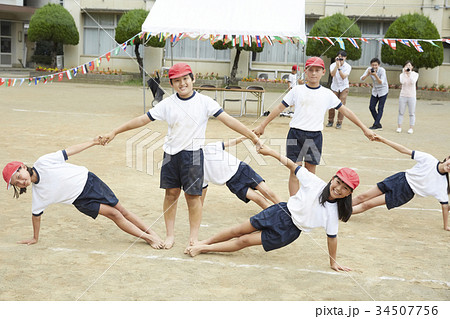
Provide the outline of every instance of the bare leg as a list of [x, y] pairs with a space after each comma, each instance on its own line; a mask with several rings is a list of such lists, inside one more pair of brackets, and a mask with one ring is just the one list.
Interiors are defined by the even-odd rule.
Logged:
[[266, 209], [267, 207], [271, 206], [269, 202], [263, 196], [259, 194], [254, 190], [250, 188], [249, 187], [246, 196], [246, 198], [254, 202], [259, 205], [262, 209]]
[[114, 207], [109, 206], [101, 203], [100, 207], [99, 214], [104, 216], [110, 219], [115, 222], [118, 227], [124, 231], [138, 238], [142, 238], [144, 240], [154, 248], [157, 249], [162, 248], [162, 242], [160, 239], [153, 236], [141, 230], [136, 226], [124, 217], [120, 211]]
[[198, 242], [198, 235], [202, 217], [202, 205], [201, 196], [197, 195], [190, 195], [185, 193], [185, 196], [188, 208], [189, 213], [190, 233], [189, 242], [188, 246], [193, 245]]
[[374, 207], [380, 206], [386, 204], [385, 194], [380, 191], [378, 187], [375, 187], [353, 199], [353, 210], [352, 214], [356, 214], [361, 213], [370, 209]]
[[242, 224], [226, 230], [198, 244], [187, 248], [187, 252], [193, 257], [201, 253], [212, 252], [231, 252], [239, 250], [246, 247], [262, 244], [261, 239], [261, 231], [259, 231], [252, 226], [249, 220], [248, 220]]
[[115, 207], [115, 208], [121, 212], [124, 217], [141, 230], [153, 236], [158, 239], [162, 244], [162, 241], [158, 235], [149, 227], [136, 215], [134, 213], [130, 212], [119, 202]]
[[172, 188], [170, 189], [166, 189], [164, 201], [163, 206], [164, 216], [166, 228], [166, 237], [164, 245], [164, 249], [169, 249], [173, 247], [174, 241], [174, 237], [175, 220], [177, 208], [178, 199], [182, 189], [176, 188]]
[[265, 182], [261, 182], [256, 188], [259, 192], [260, 191], [263, 196], [267, 199], [271, 201], [275, 204], [276, 204], [282, 201], [281, 198], [279, 198], [277, 194], [276, 194], [269, 188]]

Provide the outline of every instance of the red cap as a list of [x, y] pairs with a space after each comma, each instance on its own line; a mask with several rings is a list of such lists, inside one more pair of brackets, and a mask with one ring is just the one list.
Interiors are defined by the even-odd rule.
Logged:
[[172, 79], [184, 76], [190, 73], [192, 73], [192, 69], [191, 68], [188, 64], [184, 63], [178, 63], [174, 65], [169, 69], [169, 79]]
[[297, 65], [293, 65], [292, 68], [292, 70], [296, 71], [297, 69]]
[[5, 181], [7, 184], [7, 189], [9, 189], [11, 185], [10, 182], [13, 175], [23, 163], [22, 162], [14, 161], [9, 163], [4, 167], [3, 172], [3, 177]]
[[345, 167], [337, 171], [336, 176], [337, 176], [346, 184], [351, 188], [354, 190], [359, 184], [359, 177], [357, 173], [353, 170]]
[[307, 60], [305, 65], [305, 69], [312, 66], [318, 66], [323, 68], [324, 70], [325, 68], [324, 61], [319, 57], [312, 57]]

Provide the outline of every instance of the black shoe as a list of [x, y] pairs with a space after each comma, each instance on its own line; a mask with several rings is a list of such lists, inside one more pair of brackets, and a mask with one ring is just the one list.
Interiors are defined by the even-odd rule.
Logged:
[[377, 126], [376, 125], [372, 125], [372, 126], [368, 128], [371, 130], [376, 130], [377, 128]]
[[268, 116], [270, 113], [270, 111], [267, 111], [263, 113], [263, 116]]
[[333, 126], [333, 122], [329, 121], [326, 126], [327, 127], [332, 127]]

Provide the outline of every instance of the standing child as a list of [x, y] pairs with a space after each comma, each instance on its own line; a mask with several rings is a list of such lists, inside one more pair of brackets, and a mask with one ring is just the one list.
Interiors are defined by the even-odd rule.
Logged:
[[[221, 142], [209, 143], [203, 147], [204, 157], [204, 179], [202, 201], [203, 202], [206, 196], [208, 182], [218, 185], [222, 185], [226, 184], [230, 191], [234, 194], [241, 200], [247, 203], [251, 200], [264, 209], [270, 206], [269, 200], [275, 204], [280, 202], [281, 200], [266, 184], [262, 177], [258, 174], [247, 164], [241, 161], [229, 153], [225, 151], [225, 147], [233, 146], [243, 141], [245, 137], [231, 140], [227, 142]], [[255, 191], [258, 190], [262, 195]]]
[[408, 131], [409, 134], [413, 134], [413, 130], [415, 123], [416, 96], [416, 84], [420, 75], [417, 72], [413, 71], [413, 66], [411, 61], [406, 61], [403, 66], [402, 72], [400, 75], [400, 82], [402, 86], [400, 93], [399, 100], [398, 127], [396, 131], [397, 133], [401, 133], [402, 129], [403, 117], [406, 109], [406, 105], [408, 105], [409, 115], [409, 123], [410, 127]]
[[[322, 134], [324, 117], [328, 109], [334, 108], [338, 110], [360, 128], [369, 139], [372, 139], [374, 135], [358, 118], [351, 110], [344, 106], [337, 96], [330, 90], [320, 85], [320, 80], [325, 74], [325, 68], [323, 60], [318, 57], [312, 57], [307, 60], [305, 66], [305, 71], [307, 83], [304, 85], [299, 85], [290, 90], [279, 105], [269, 115], [254, 131], [259, 136], [263, 134], [267, 125], [282, 112], [282, 110], [291, 105], [295, 105], [295, 110], [294, 115], [290, 123], [290, 129], [287, 136], [286, 147], [287, 157], [299, 165], [304, 161], [306, 169], [314, 174], [319, 163], [322, 151], [322, 143], [323, 139]], [[299, 186], [298, 180], [292, 172], [289, 177], [289, 192], [291, 196], [298, 192]]]
[[176, 93], [163, 100], [145, 114], [137, 117], [125, 123], [103, 137], [102, 144], [108, 144], [117, 134], [141, 127], [155, 120], [162, 120], [168, 122], [168, 130], [164, 146], [164, 157], [160, 180], [160, 187], [166, 190], [163, 207], [166, 229], [166, 238], [164, 246], [168, 250], [174, 245], [174, 233], [175, 219], [178, 199], [183, 188], [188, 208], [190, 228], [189, 246], [197, 242], [202, 213], [202, 205], [201, 201], [203, 178], [203, 155], [202, 148], [208, 119], [213, 116], [235, 131], [247, 137], [259, 146], [259, 139], [255, 134], [236, 119], [225, 113], [218, 103], [212, 99], [193, 90], [193, 85], [195, 80], [190, 66], [185, 63], [177, 63], [169, 69], [170, 84]]
[[260, 154], [269, 155], [277, 159], [287, 167], [301, 181], [301, 187], [295, 195], [290, 197], [288, 201], [273, 205], [259, 213], [240, 225], [233, 227], [195, 245], [188, 248], [188, 252], [192, 257], [201, 253], [214, 252], [233, 252], [249, 246], [262, 245], [265, 251], [277, 249], [285, 246], [297, 239], [302, 231], [308, 232], [314, 228], [322, 227], [326, 230], [328, 248], [331, 268], [336, 271], [347, 271], [351, 269], [338, 264], [336, 259], [337, 245], [338, 221], [348, 221], [352, 213], [352, 193], [359, 183], [359, 178], [355, 171], [348, 168], [341, 168], [328, 184], [316, 176], [287, 158], [279, 154], [265, 145], [260, 150]]
[[442, 209], [444, 229], [450, 231], [448, 223], [448, 213], [449, 209], [448, 200], [448, 194], [450, 194], [449, 176], [450, 168], [450, 155], [441, 162], [431, 155], [424, 152], [414, 151], [378, 135], [374, 139], [391, 147], [401, 153], [411, 156], [418, 163], [413, 167], [403, 172], [397, 173], [387, 178], [366, 192], [354, 198], [353, 203], [353, 214], [357, 214], [378, 206], [385, 205], [390, 209], [401, 206], [411, 200], [416, 194], [420, 196], [433, 196], [440, 202]]
[[24, 164], [16, 161], [8, 163], [3, 170], [3, 177], [7, 184], [8, 190], [12, 185], [14, 189], [14, 197], [18, 198], [20, 194], [26, 192], [28, 186], [32, 185], [32, 220], [34, 235], [32, 239], [20, 241], [19, 243], [31, 245], [38, 242], [42, 214], [49, 205], [56, 203], [73, 204], [78, 210], [94, 219], [100, 214], [114, 221], [119, 228], [128, 233], [144, 240], [154, 248], [158, 249], [163, 246], [163, 242], [156, 233], [148, 227], [134, 214], [124, 208], [109, 187], [94, 174], [84, 167], [66, 163], [69, 157], [95, 145], [100, 145], [98, 136], [93, 141], [87, 142], [69, 147], [64, 150], [42, 156], [35, 163], [33, 167], [28, 167]]

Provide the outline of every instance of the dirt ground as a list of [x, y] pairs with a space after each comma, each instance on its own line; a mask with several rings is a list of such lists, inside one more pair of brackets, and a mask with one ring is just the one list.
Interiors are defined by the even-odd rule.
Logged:
[[[47, 301], [95, 301], [99, 300], [184, 301], [240, 301], [277, 300], [281, 301], [392, 300], [433, 300], [446, 301], [450, 299], [449, 232], [444, 231], [440, 206], [435, 198], [416, 198], [402, 207], [389, 211], [384, 206], [354, 217], [347, 223], [340, 223], [338, 246], [338, 262], [353, 269], [351, 273], [335, 273], [329, 266], [325, 233], [321, 229], [301, 234], [299, 239], [287, 247], [268, 253], [260, 247], [251, 247], [235, 253], [204, 254], [193, 258], [182, 254], [188, 241], [188, 214], [184, 198], [180, 196], [176, 225], [176, 244], [171, 250], [156, 250], [120, 230], [109, 220], [100, 216], [95, 222], [68, 205], [53, 205], [43, 214], [39, 243], [32, 246], [19, 245], [15, 242], [32, 237], [31, 212], [31, 189], [18, 200], [13, 199], [13, 192], [3, 189], [0, 193], [1, 210], [0, 219], [0, 301], [42, 300]], [[2, 169], [8, 161], [19, 160], [31, 165], [39, 156], [85, 141], [143, 113], [142, 89], [135, 87], [79, 84], [69, 82], [7, 88], [0, 88], [1, 104], [0, 162]], [[163, 154], [159, 146], [167, 128], [164, 122], [153, 122], [145, 128], [121, 134], [107, 147], [94, 147], [71, 158], [69, 162], [85, 166], [105, 181], [116, 194], [124, 206], [138, 215], [162, 237], [166, 234], [162, 214], [164, 191], [159, 188], [159, 166]], [[357, 127], [346, 119], [342, 129], [328, 128], [324, 130], [324, 155], [316, 174], [327, 181], [342, 166], [352, 167], [360, 174], [361, 182], [355, 194], [361, 193], [391, 174], [413, 167], [414, 161], [382, 144], [368, 141]], [[408, 120], [405, 116], [404, 134], [395, 133], [398, 102], [396, 98], [388, 98], [382, 122], [384, 129], [381, 134], [411, 148], [428, 152], [441, 159], [449, 154], [449, 125], [450, 107], [448, 102], [418, 101], [414, 135], [406, 134]], [[254, 203], [244, 204], [225, 187], [210, 185], [199, 236], [203, 239], [225, 228], [242, 222], [261, 210]], [[236, 156], [250, 164], [284, 200], [288, 200], [287, 169], [270, 158], [262, 158], [248, 143], [238, 146]], [[264, 137], [273, 148], [280, 150], [287, 133], [289, 118], [280, 117], [268, 126]], [[366, 97], [348, 97], [348, 105], [367, 126], [372, 124], [368, 108], [369, 92]], [[209, 120], [206, 137], [212, 141], [238, 137], [235, 133], [216, 120]], [[266, 93], [265, 109], [274, 106], [282, 98], [282, 93]], [[260, 121], [255, 116], [238, 118], [252, 129]], [[151, 93], [147, 90], [147, 106], [151, 100]]]

